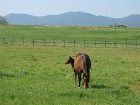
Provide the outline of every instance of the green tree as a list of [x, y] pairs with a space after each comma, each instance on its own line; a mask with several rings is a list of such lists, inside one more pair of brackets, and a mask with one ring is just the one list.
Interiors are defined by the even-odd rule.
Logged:
[[7, 20], [3, 17], [0, 16], [0, 24], [5, 25], [9, 24], [8, 23]]

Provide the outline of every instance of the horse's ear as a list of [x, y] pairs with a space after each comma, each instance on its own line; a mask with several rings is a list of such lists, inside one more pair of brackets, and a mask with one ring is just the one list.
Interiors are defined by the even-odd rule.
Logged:
[[74, 60], [73, 57], [69, 56], [70, 61], [71, 60]]

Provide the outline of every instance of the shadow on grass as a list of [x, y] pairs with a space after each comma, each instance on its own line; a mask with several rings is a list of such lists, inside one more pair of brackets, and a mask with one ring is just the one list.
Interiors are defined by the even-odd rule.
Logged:
[[80, 98], [89, 96], [89, 94], [88, 94], [83, 91], [69, 91], [71, 92], [66, 92], [60, 93], [60, 96], [63, 97], [80, 97]]
[[16, 73], [17, 74], [13, 73], [0, 72], [0, 78], [11, 78], [22, 77], [29, 74], [29, 73], [25, 71], [23, 71]]
[[91, 88], [98, 89], [110, 89], [111, 87], [103, 85], [104, 84], [95, 84], [97, 85], [92, 85]]
[[8, 73], [0, 72], [0, 78], [6, 77], [9, 78], [14, 78], [16, 76], [14, 74], [10, 73]]

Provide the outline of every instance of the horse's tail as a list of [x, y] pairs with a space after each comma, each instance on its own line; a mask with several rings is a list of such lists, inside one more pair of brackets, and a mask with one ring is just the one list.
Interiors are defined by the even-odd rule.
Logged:
[[84, 71], [85, 77], [86, 77], [88, 82], [89, 82], [90, 72], [91, 65], [91, 61], [88, 55], [83, 56], [85, 57], [84, 60]]

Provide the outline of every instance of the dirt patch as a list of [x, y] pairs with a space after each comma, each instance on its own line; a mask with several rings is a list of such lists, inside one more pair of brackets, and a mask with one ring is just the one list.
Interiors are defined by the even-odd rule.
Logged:
[[130, 89], [137, 93], [140, 93], [140, 80], [135, 80], [137, 81], [134, 81], [130, 87]]

